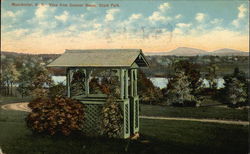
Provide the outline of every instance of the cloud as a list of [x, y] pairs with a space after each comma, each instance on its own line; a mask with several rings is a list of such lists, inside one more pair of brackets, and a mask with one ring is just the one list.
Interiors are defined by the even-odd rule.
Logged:
[[177, 23], [175, 28], [173, 32], [175, 34], [181, 35], [180, 34], [182, 35], [186, 33], [191, 29], [189, 28], [193, 25], [190, 23]]
[[59, 16], [55, 16], [55, 20], [56, 19], [62, 22], [66, 22], [68, 20], [69, 16], [69, 12], [65, 11], [64, 10], [63, 14], [62, 14]]
[[180, 23], [176, 24], [177, 27], [184, 28], [189, 27], [193, 24], [187, 23], [189, 24], [185, 23]]
[[238, 18], [244, 18], [246, 16], [247, 10], [246, 6], [243, 4], [242, 4], [238, 7], [239, 13], [238, 14]]
[[136, 20], [142, 17], [142, 14], [132, 14], [129, 18], [129, 20]]
[[36, 18], [41, 19], [45, 18], [50, 14], [55, 12], [55, 8], [51, 7], [50, 7], [47, 5], [39, 5], [36, 10], [35, 13]]
[[161, 12], [156, 11], [154, 12], [153, 13], [151, 16], [150, 15], [148, 19], [151, 21], [164, 21], [168, 19], [160, 13]]
[[175, 19], [179, 19], [183, 17], [181, 16], [183, 15], [179, 14], [175, 16]]
[[211, 24], [218, 25], [222, 23], [223, 21], [223, 19], [220, 19], [216, 18], [210, 21]]
[[23, 36], [29, 32], [29, 30], [27, 29], [19, 28], [21, 29], [17, 29], [3, 33], [3, 37], [11, 37], [14, 41], [14, 39], [19, 40], [19, 38]]
[[195, 19], [199, 22], [205, 21], [204, 20], [206, 16], [204, 13], [197, 13]]
[[110, 9], [106, 11], [105, 21], [107, 22], [112, 21], [114, 20], [114, 16], [121, 10], [118, 9]]
[[241, 26], [242, 22], [244, 22], [246, 18], [245, 18], [247, 15], [248, 10], [244, 4], [242, 4], [237, 8], [239, 12], [238, 11], [238, 15], [237, 18], [232, 21], [232, 25], [236, 27], [237, 28], [239, 28]]
[[24, 14], [25, 11], [23, 10], [19, 10], [15, 12], [11, 11], [3, 11], [3, 17], [10, 18], [15, 18]]
[[166, 15], [166, 12], [169, 8], [170, 10], [170, 4], [168, 3], [165, 3], [161, 4], [158, 8], [158, 10], [153, 12], [148, 18], [148, 19], [151, 23], [155, 23], [159, 21], [162, 22], [168, 21], [172, 19], [172, 18]]
[[163, 12], [169, 9], [170, 9], [170, 7], [169, 3], [164, 3], [160, 5], [158, 9]]

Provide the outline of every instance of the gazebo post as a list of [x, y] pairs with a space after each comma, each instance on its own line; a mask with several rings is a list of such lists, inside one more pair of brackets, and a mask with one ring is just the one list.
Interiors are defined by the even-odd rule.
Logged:
[[88, 96], [89, 94], [89, 76], [90, 78], [89, 70], [86, 69], [84, 70], [85, 74], [85, 95]]
[[129, 98], [128, 97], [128, 69], [126, 69], [125, 72], [125, 99]]
[[134, 95], [134, 86], [133, 81], [134, 83], [133, 74], [133, 69], [130, 69], [130, 96], [133, 97]]
[[134, 96], [137, 96], [137, 69], [134, 69]]
[[123, 99], [124, 97], [124, 69], [120, 69], [120, 98]]
[[71, 71], [70, 68], [67, 68], [66, 72], [67, 76], [66, 75], [67, 79], [66, 81], [67, 89], [67, 97], [71, 97], [70, 94], [70, 82], [71, 78], [70, 80], [71, 75]]

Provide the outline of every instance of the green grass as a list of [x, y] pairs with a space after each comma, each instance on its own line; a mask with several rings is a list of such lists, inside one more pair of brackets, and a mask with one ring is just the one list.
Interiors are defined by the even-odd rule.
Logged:
[[22, 102], [26, 102], [31, 101], [31, 97], [24, 97], [24, 98], [12, 96], [1, 96], [0, 94], [0, 105], [2, 105], [10, 103]]
[[[235, 153], [239, 154], [247, 153], [248, 143], [247, 144], [248, 134], [248, 128], [247, 126], [205, 123], [182, 121], [152, 120], [141, 119], [140, 127], [142, 136], [138, 141], [121, 140], [117, 139], [95, 138], [89, 138], [78, 135], [72, 135], [67, 137], [59, 136], [49, 137], [51, 136], [36, 135], [32, 134], [30, 130], [27, 129], [24, 120], [27, 113], [18, 111], [5, 111], [0, 109], [0, 145], [3, 151], [8, 154], [43, 154], [41, 153], [50, 154], [58, 153], [59, 154], [92, 153], [90, 154], [99, 153], [144, 153], [154, 154], [171, 153], [198, 153], [196, 154], [205, 153]], [[143, 143], [142, 140], [150, 142], [148, 143]]]
[[172, 117], [176, 117], [195, 118], [216, 119], [231, 120], [235, 120], [248, 121], [248, 110], [246, 109], [238, 109], [219, 107], [180, 107], [164, 106], [150, 105], [140, 104], [141, 115], [150, 116], [155, 116]]

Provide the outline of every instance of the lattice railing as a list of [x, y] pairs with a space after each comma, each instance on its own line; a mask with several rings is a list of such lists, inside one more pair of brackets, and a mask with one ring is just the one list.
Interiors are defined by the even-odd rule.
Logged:
[[86, 135], [91, 136], [101, 135], [100, 134], [100, 125], [101, 119], [100, 115], [102, 107], [102, 105], [86, 104], [85, 104], [85, 118], [84, 125], [85, 123], [83, 130], [86, 134]]
[[124, 128], [127, 135], [129, 132], [129, 128], [130, 130], [129, 125], [129, 104], [125, 104], [124, 113], [125, 117], [124, 115], [125, 124]]

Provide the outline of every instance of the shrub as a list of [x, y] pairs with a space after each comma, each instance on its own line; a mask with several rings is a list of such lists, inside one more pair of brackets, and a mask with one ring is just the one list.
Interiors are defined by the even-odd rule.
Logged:
[[155, 104], [160, 102], [160, 101], [163, 97], [163, 95], [160, 89], [154, 86], [150, 79], [147, 78], [145, 74], [141, 71], [139, 69], [138, 74], [138, 94], [140, 97], [140, 101], [143, 103]]
[[48, 96], [51, 98], [58, 97], [66, 96], [66, 87], [63, 83], [59, 83], [59, 84], [53, 86], [49, 88]]
[[101, 126], [102, 134], [103, 134], [109, 137], [113, 138], [115, 137], [119, 137], [121, 132], [122, 127], [123, 117], [121, 109], [120, 104], [117, 102], [115, 97], [110, 96], [107, 100], [107, 101], [104, 105], [101, 112], [102, 122]]
[[31, 129], [33, 132], [49, 134], [51, 135], [58, 134], [68, 135], [72, 132], [81, 130], [83, 126], [84, 114], [84, 105], [79, 102], [75, 100], [68, 98], [58, 97], [54, 97], [56, 98], [50, 99], [40, 98], [33, 101], [29, 104], [29, 106], [32, 110], [32, 112], [28, 115], [26, 119], [27, 127]]
[[123, 121], [123, 116], [121, 107], [119, 102], [117, 102], [117, 100], [120, 95], [120, 91], [118, 86], [116, 85], [119, 85], [119, 81], [115, 78], [110, 78], [109, 80], [107, 79], [103, 79], [103, 83], [102, 88], [103, 93], [107, 94], [108, 97], [105, 104], [103, 106], [101, 112], [101, 133], [106, 136], [112, 138], [119, 137], [121, 132]]

